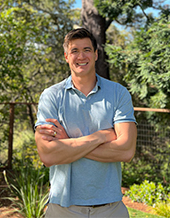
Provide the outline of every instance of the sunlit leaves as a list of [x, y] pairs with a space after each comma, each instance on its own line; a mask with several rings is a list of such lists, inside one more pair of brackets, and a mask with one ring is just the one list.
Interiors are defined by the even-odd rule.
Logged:
[[162, 19], [158, 19], [157, 22], [153, 23], [148, 29], [142, 29], [135, 33], [133, 41], [124, 49], [117, 47], [109, 45], [107, 46], [106, 50], [110, 58], [110, 62], [120, 69], [124, 68], [126, 72], [125, 80], [129, 85], [130, 90], [133, 94], [137, 94], [140, 99], [149, 107], [165, 108], [169, 108], [170, 104], [170, 53], [170, 22], [162, 16]]
[[[68, 2], [59, 0], [54, 2], [50, 0], [42, 1], [43, 0], [31, 1], [21, 1], [17, 0], [13, 1], [8, 0], [4, 1], [0, 1], [1, 5], [0, 10], [0, 27], [1, 31], [0, 36], [0, 73], [1, 81], [0, 88], [2, 91], [0, 100], [4, 99], [3, 95], [10, 101], [38, 101], [38, 97], [44, 88], [56, 82], [62, 78], [62, 74], [66, 73], [68, 68], [64, 61], [62, 45], [64, 36], [72, 27], [72, 23], [69, 17], [68, 12], [70, 8], [70, 4], [74, 1], [68, 1]], [[36, 95], [37, 91], [39, 95]]]
[[123, 0], [125, 1], [119, 0], [94, 0], [95, 5], [99, 12], [102, 16], [107, 18], [108, 19], [116, 20], [119, 23], [125, 25], [127, 24], [132, 26], [137, 24], [137, 23], [141, 25], [141, 24], [146, 22], [147, 21], [152, 20], [152, 16], [150, 15], [144, 16], [144, 10], [149, 7], [153, 7], [154, 4], [152, 0], [142, 0], [144, 1], [136, 0]]

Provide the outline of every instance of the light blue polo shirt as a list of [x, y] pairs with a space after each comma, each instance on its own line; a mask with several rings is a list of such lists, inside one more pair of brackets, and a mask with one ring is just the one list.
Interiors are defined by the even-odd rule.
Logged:
[[[135, 122], [133, 106], [130, 95], [126, 88], [119, 84], [105, 79], [96, 74], [97, 78], [97, 83], [93, 90], [86, 96], [74, 87], [71, 80], [71, 76], [63, 81], [48, 88], [42, 93], [39, 102], [36, 126], [46, 123], [45, 118], [56, 118], [65, 129], [69, 137], [75, 138], [91, 134], [99, 130], [113, 127], [115, 123], [126, 122]], [[121, 162], [106, 163], [95, 161], [86, 158], [82, 158], [70, 164], [56, 165], [50, 167], [50, 181], [51, 185], [50, 196], [50, 203], [58, 204], [64, 207], [68, 207], [71, 205], [92, 205], [109, 203], [119, 201], [122, 199], [121, 186], [121, 181], [122, 177], [121, 172]]]

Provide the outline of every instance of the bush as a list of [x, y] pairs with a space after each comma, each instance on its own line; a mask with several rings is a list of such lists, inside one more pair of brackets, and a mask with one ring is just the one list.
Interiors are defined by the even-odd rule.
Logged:
[[135, 184], [129, 188], [131, 189], [125, 193], [125, 195], [130, 197], [133, 201], [140, 202], [144, 203], [150, 206], [154, 206], [157, 203], [161, 202], [161, 200], [166, 200], [167, 198], [166, 190], [164, 188], [161, 184], [162, 183], [158, 183], [157, 187], [156, 184], [154, 182], [150, 182], [146, 180], [141, 184], [139, 185]]
[[44, 184], [44, 179], [45, 173], [42, 173], [43, 169], [35, 169], [29, 166], [21, 166], [18, 170], [13, 173], [8, 172], [6, 176], [6, 171], [4, 171], [4, 173], [5, 179], [9, 187], [13, 197], [9, 197], [5, 198], [8, 199], [12, 201], [14, 205], [14, 207], [19, 209], [17, 211], [21, 213], [25, 218], [39, 218], [43, 217], [44, 213], [44, 207], [48, 197], [48, 188], [49, 188], [48, 184]]
[[30, 161], [32, 166], [37, 167], [41, 167], [42, 165], [42, 161], [41, 163], [40, 159], [38, 155], [37, 148], [35, 141], [35, 137], [34, 134], [32, 130], [24, 130], [20, 131], [18, 130], [14, 136], [14, 141], [13, 160], [13, 164], [15, 168], [17, 168], [22, 160], [26, 161]]
[[155, 211], [158, 215], [163, 216], [167, 218], [170, 218], [170, 193], [169, 195], [169, 199], [168, 197], [167, 201], [162, 201], [156, 204], [154, 210], [155, 208]]

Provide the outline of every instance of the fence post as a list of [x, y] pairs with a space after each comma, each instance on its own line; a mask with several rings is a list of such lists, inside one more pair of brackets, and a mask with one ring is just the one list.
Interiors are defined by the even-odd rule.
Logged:
[[13, 148], [13, 133], [14, 117], [14, 108], [15, 104], [14, 103], [10, 103], [10, 112], [9, 110], [10, 115], [10, 119], [9, 126], [10, 126], [9, 131], [9, 137], [8, 152], [8, 169], [12, 169], [12, 164]]

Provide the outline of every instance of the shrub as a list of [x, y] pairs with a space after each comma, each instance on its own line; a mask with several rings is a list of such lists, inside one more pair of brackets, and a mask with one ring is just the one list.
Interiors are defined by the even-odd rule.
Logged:
[[14, 136], [14, 141], [13, 160], [13, 164], [16, 169], [19, 165], [20, 167], [20, 162], [24, 160], [25, 161], [30, 161], [31, 165], [36, 168], [37, 167], [41, 167], [42, 165], [42, 161], [41, 163], [40, 159], [38, 155], [37, 148], [35, 141], [35, 137], [34, 134], [32, 130], [24, 130], [20, 131], [16, 131], [16, 133]]
[[158, 203], [157, 202], [154, 209], [157, 214], [161, 216], [163, 216], [167, 218], [170, 218], [170, 193], [169, 196], [167, 199], [167, 201], [162, 201]]
[[13, 202], [14, 206], [18, 208], [18, 210], [17, 211], [21, 213], [25, 218], [39, 218], [43, 217], [44, 213], [44, 207], [47, 200], [48, 194], [48, 184], [44, 184], [44, 173], [42, 173], [42, 169], [33, 169], [32, 167], [26, 166], [28, 167], [22, 166], [21, 166], [18, 171], [13, 174], [8, 172], [7, 176], [6, 174], [6, 170], [4, 173], [5, 179], [9, 187], [12, 194], [12, 197], [6, 197]]
[[166, 192], [164, 188], [161, 184], [162, 183], [158, 183], [157, 187], [154, 182], [150, 182], [146, 180], [141, 184], [139, 185], [135, 184], [129, 188], [131, 189], [124, 194], [127, 196], [128, 196], [134, 201], [138, 202], [142, 202], [150, 206], [154, 206], [155, 203], [158, 203], [162, 201], [160, 200], [165, 200], [167, 197]]

